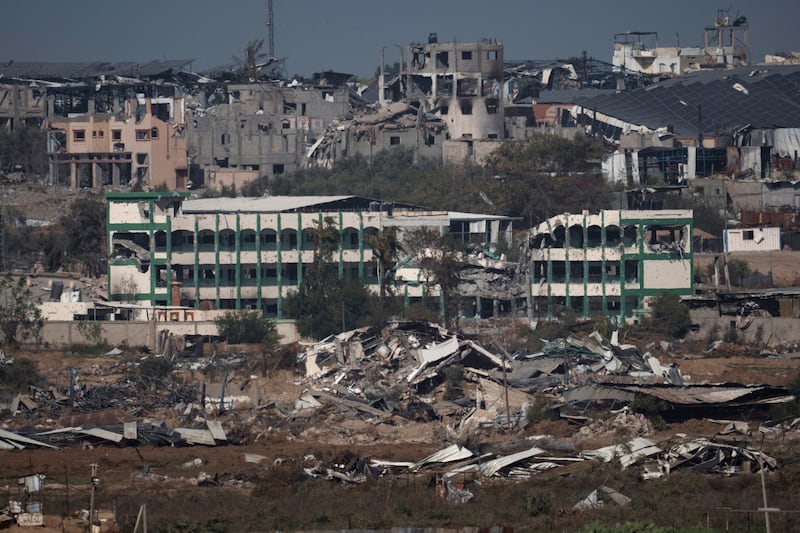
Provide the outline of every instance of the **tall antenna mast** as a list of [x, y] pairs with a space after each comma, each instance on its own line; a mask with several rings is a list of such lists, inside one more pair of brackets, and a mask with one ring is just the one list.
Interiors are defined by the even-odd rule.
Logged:
[[274, 31], [274, 21], [273, 4], [273, 0], [267, 0], [268, 8], [267, 26], [268, 32], [268, 51], [270, 59], [275, 58]]

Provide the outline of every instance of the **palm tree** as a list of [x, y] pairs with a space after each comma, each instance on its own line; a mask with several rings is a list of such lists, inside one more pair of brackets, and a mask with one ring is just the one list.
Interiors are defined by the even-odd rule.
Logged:
[[380, 288], [381, 298], [385, 298], [388, 292], [390, 276], [397, 261], [399, 254], [404, 251], [397, 235], [397, 227], [392, 226], [382, 228], [380, 232], [369, 236], [367, 240], [373, 251], [379, 263], [381, 276], [380, 283]]
[[234, 56], [235, 61], [242, 65], [241, 71], [241, 76], [246, 79], [258, 79], [261, 69], [259, 62], [267, 57], [267, 54], [261, 51], [263, 44], [263, 39], [253, 39], [247, 43], [244, 52], [244, 60]]

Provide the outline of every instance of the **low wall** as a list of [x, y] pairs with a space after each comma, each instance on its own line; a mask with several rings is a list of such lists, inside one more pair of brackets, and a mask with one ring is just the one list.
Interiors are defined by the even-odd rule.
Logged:
[[[56, 347], [74, 344], [85, 344], [93, 342], [81, 332], [81, 324], [99, 324], [102, 330], [101, 337], [113, 346], [125, 344], [132, 346], [146, 346], [156, 350], [156, 343], [161, 331], [166, 330], [177, 336], [190, 335], [217, 335], [217, 329], [214, 321], [180, 322], [116, 321], [79, 322], [75, 321], [45, 321], [42, 330], [42, 342]], [[276, 325], [277, 332], [281, 336], [280, 343], [289, 344], [299, 340], [299, 336], [293, 321], [278, 321]]]
[[[761, 329], [761, 342], [771, 347], [800, 345], [800, 319], [771, 317], [753, 317], [747, 328], [738, 330], [739, 338], [746, 342], [756, 342], [757, 330]], [[718, 329], [717, 336], [721, 339], [731, 325], [736, 325], [736, 316], [719, 316], [715, 310], [691, 310], [692, 322], [700, 326], [699, 331], [690, 334], [692, 339], [708, 339], [712, 329], [716, 325]]]

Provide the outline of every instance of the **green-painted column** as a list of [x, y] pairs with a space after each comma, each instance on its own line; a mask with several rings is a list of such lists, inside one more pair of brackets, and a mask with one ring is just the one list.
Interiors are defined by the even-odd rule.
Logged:
[[195, 309], [199, 309], [200, 299], [199, 270], [199, 224], [197, 216], [194, 217], [194, 236], [193, 240], [194, 248], [194, 259], [195, 257], [193, 268], [194, 275], [195, 303]]
[[338, 275], [339, 279], [344, 279], [344, 258], [343, 251], [344, 253], [343, 214], [341, 210], [338, 213], [340, 238], [341, 244], [340, 242], [338, 257]]
[[241, 240], [240, 236], [241, 232], [240, 215], [238, 212], [236, 215], [235, 249], [236, 262], [235, 269], [236, 299], [236, 309], [241, 309], [241, 245], [240, 247]]
[[167, 214], [167, 225], [165, 238], [166, 242], [166, 283], [168, 299], [171, 305], [171, 291], [173, 275], [171, 267], [172, 265], [171, 261], [172, 257], [172, 245], [171, 241], [172, 225], [171, 227], [172, 218]]
[[277, 254], [276, 258], [277, 280], [277, 289], [278, 293], [277, 298], [277, 315], [279, 319], [283, 317], [282, 312], [282, 232], [282, 224], [281, 213], [277, 213], [277, 225], [276, 248]]
[[297, 261], [298, 281], [298, 286], [302, 284], [303, 276], [302, 242], [303, 241], [302, 230], [302, 214], [298, 212], [297, 215], [297, 231], [296, 246], [298, 257]]
[[219, 251], [220, 245], [219, 232], [220, 216], [218, 212], [215, 216], [214, 251], [215, 249], [215, 296], [216, 308], [220, 309], [220, 278], [221, 276]]
[[359, 228], [358, 232], [359, 254], [359, 265], [358, 269], [359, 273], [359, 280], [363, 283], [365, 279], [364, 264], [364, 238], [363, 240], [364, 232], [363, 217], [363, 213], [359, 212]]
[[151, 198], [148, 202], [149, 220], [149, 243], [151, 256], [150, 271], [150, 277], [151, 281], [150, 285], [150, 305], [155, 306], [155, 293], [157, 289], [157, 283], [155, 253], [156, 248], [154, 234], [154, 202]]
[[261, 245], [261, 240], [260, 236], [261, 228], [261, 214], [256, 214], [256, 257], [257, 263], [256, 267], [257, 271], [257, 305], [258, 309], [263, 310], [262, 303], [262, 268]]

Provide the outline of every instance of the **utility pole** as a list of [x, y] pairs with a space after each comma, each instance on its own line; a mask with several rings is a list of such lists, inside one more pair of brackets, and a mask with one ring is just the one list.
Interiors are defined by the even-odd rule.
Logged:
[[275, 58], [274, 30], [274, 19], [273, 4], [273, 0], [267, 0], [268, 17], [266, 22], [268, 33], [268, 51], [270, 59]]
[[95, 519], [94, 521], [95, 509], [95, 499], [96, 487], [99, 481], [100, 480], [96, 477], [98, 465], [99, 464], [93, 463], [90, 466], [92, 470], [91, 479], [91, 492], [90, 499], [89, 522], [89, 532], [94, 533], [94, 527]]

